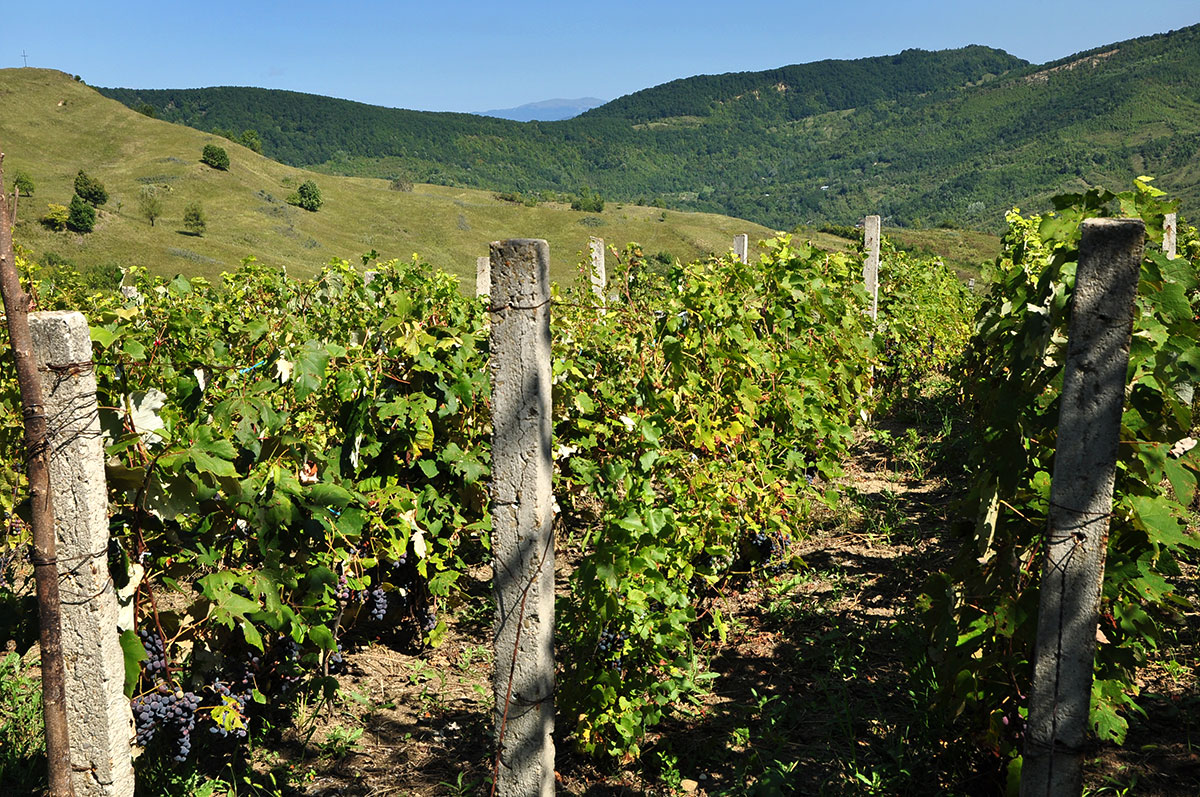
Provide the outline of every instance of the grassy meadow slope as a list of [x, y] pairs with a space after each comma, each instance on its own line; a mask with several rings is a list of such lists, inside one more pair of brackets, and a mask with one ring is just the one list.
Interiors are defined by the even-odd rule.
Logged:
[[[286, 265], [291, 273], [310, 273], [333, 257], [353, 259], [373, 249], [385, 257], [409, 258], [414, 252], [433, 265], [474, 280], [474, 258], [487, 253], [488, 241], [511, 237], [539, 237], [550, 241], [553, 279], [569, 280], [591, 234], [617, 245], [638, 240], [649, 254], [665, 251], [683, 259], [730, 248], [734, 234], [746, 232], [755, 240], [772, 234], [767, 228], [723, 216], [608, 204], [603, 213], [582, 213], [554, 203], [531, 208], [495, 199], [492, 192], [417, 184], [412, 192], [393, 191], [386, 180], [314, 174], [270, 160], [232, 142], [183, 126], [148, 118], [57, 71], [23, 68], [0, 70], [0, 141], [8, 183], [17, 171], [29, 173], [35, 184], [34, 195], [20, 200], [15, 240], [41, 258], [48, 252], [82, 266], [111, 264], [141, 265], [156, 273], [215, 276], [251, 254], [267, 264]], [[105, 185], [111, 198], [101, 209], [93, 234], [47, 231], [38, 221], [49, 203], [69, 204], [75, 175], [82, 168]], [[284, 200], [305, 179], [315, 179], [324, 197], [324, 206], [315, 214], [286, 204]], [[152, 227], [139, 211], [138, 199], [142, 185], [158, 185], [164, 198], [164, 214]], [[183, 232], [183, 209], [191, 201], [202, 204], [209, 228], [201, 238]], [[216, 171], [198, 161], [208, 142], [224, 146], [232, 162], [228, 172]]]

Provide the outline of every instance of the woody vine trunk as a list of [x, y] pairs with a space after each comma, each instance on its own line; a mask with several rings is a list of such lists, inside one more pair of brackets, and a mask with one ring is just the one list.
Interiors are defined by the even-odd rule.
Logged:
[[3, 190], [3, 153], [0, 153], [0, 285], [15, 364], [23, 412], [28, 479], [30, 487], [34, 575], [38, 597], [44, 719], [50, 793], [53, 797], [73, 797], [68, 729], [65, 707], [65, 677], [61, 638], [61, 606], [59, 590], [54, 517], [50, 496], [46, 418], [42, 400], [41, 381], [34, 358], [28, 319], [30, 296], [21, 286], [14, 258], [12, 235], [16, 206], [15, 192], [10, 203]]

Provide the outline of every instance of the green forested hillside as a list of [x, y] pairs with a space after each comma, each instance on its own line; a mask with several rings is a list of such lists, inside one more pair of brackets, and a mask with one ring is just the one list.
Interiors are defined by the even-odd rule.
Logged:
[[773, 70], [706, 75], [680, 79], [618, 98], [582, 115], [591, 118], [618, 118], [637, 123], [682, 116], [710, 117], [723, 106], [753, 95], [755, 102], [744, 109], [760, 117], [794, 120], [835, 110], [843, 110], [948, 89], [953, 90], [1028, 65], [1025, 61], [998, 50], [977, 45], [943, 52], [907, 50], [897, 55], [851, 60], [830, 60], [788, 66]]
[[465, 115], [403, 111], [290, 92], [242, 88], [146, 91], [107, 88], [103, 92], [133, 107], [150, 105], [159, 117], [207, 129], [258, 130], [270, 157], [332, 173], [363, 176], [407, 175], [420, 181], [518, 192], [597, 190], [610, 199], [726, 213], [778, 228], [825, 222], [848, 223], [875, 211], [895, 225], [928, 226], [943, 223], [994, 228], [1011, 205], [1040, 205], [1053, 193], [1094, 184], [1123, 185], [1139, 173], [1155, 174], [1161, 186], [1188, 201], [1200, 200], [1200, 25], [1124, 42], [1037, 67], [985, 46], [938, 52], [905, 51], [897, 56], [802, 65], [764, 72], [688, 78], [629, 95], [563, 123], [517, 123]]

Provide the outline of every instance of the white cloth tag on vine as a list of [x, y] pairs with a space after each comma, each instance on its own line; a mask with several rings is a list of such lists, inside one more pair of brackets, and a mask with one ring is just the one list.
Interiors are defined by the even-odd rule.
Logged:
[[1190, 437], [1185, 437], [1174, 444], [1170, 450], [1169, 454], [1174, 458], [1178, 459], [1197, 446], [1197, 440]]

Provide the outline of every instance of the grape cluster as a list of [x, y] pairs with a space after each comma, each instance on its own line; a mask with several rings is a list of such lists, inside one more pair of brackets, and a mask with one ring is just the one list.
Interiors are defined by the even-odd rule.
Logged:
[[297, 687], [303, 679], [303, 670], [300, 659], [302, 646], [288, 635], [280, 635], [277, 639], [274, 648], [274, 673], [280, 684], [286, 690], [291, 690]]
[[253, 686], [245, 683], [239, 684], [230, 683], [217, 678], [210, 687], [219, 703], [236, 709], [242, 720], [242, 726], [231, 730], [219, 722], [209, 727], [209, 732], [222, 738], [228, 738], [231, 734], [238, 738], [245, 738], [247, 734], [245, 725], [246, 717], [245, 711], [247, 702], [251, 695]]
[[615, 632], [606, 628], [601, 631], [597, 645], [597, 651], [602, 658], [609, 659], [609, 667], [614, 670], [621, 670], [623, 663], [625, 642], [629, 638], [627, 633], [623, 631]]
[[161, 731], [163, 741], [176, 762], [185, 761], [191, 751], [193, 731], [196, 723], [196, 713], [200, 706], [200, 700], [194, 693], [171, 688], [168, 684], [160, 682], [153, 691], [135, 698], [132, 703], [135, 722], [137, 744], [144, 747]]
[[340, 577], [335, 590], [335, 596], [339, 606], [344, 607], [348, 605], [352, 596], [352, 591], [349, 586], [348, 582], [348, 578], [344, 573]]
[[368, 604], [370, 608], [370, 619], [378, 621], [383, 620], [386, 614], [388, 606], [388, 598], [382, 586], [376, 586], [370, 593], [370, 598]]
[[144, 627], [138, 630], [138, 635], [149, 658], [143, 662], [143, 673], [152, 681], [157, 681], [167, 676], [167, 665], [164, 641], [157, 631]]
[[431, 604], [423, 608], [424, 620], [422, 623], [422, 630], [427, 633], [433, 631], [437, 624], [437, 611], [435, 606]]
[[347, 666], [340, 643], [336, 643], [335, 649], [329, 657], [327, 661], [327, 667], [329, 674], [334, 675], [340, 674], [346, 670]]
[[223, 739], [232, 735], [240, 739], [246, 737], [246, 707], [256, 687], [257, 677], [262, 673], [264, 666], [263, 658], [254, 651], [249, 651], [249, 655], [236, 659], [227, 656], [226, 663], [225, 678], [216, 678], [208, 688], [213, 692], [217, 703], [236, 710], [241, 720], [241, 726], [231, 730], [225, 727], [225, 723], [218, 723], [209, 728], [209, 732]]
[[780, 532], [769, 534], [757, 529], [748, 536], [749, 542], [767, 571], [772, 575], [777, 575], [783, 572], [788, 568], [788, 564], [783, 555], [786, 548], [784, 537]]

